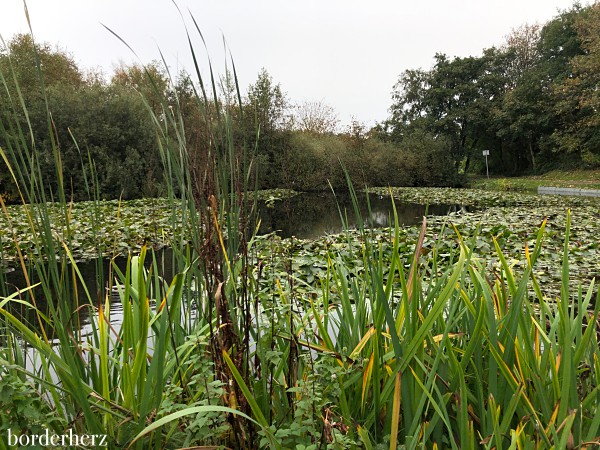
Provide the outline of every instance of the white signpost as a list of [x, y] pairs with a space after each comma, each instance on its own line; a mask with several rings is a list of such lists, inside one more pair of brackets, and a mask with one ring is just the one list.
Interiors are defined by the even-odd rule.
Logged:
[[487, 177], [489, 180], [489, 173], [488, 162], [488, 158], [490, 151], [488, 150], [483, 150], [483, 156], [485, 156], [486, 162], [486, 171]]

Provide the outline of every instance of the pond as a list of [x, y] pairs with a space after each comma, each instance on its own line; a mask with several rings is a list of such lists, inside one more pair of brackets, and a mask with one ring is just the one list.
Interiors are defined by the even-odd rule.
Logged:
[[[350, 228], [356, 227], [357, 221], [351, 198], [348, 194], [316, 193], [302, 193], [289, 198], [259, 203], [260, 234], [275, 233], [283, 238], [317, 239], [327, 234], [340, 233], [343, 229], [340, 213]], [[391, 198], [378, 195], [370, 195], [368, 204], [364, 195], [359, 193], [359, 210], [366, 227], [389, 227], [393, 221], [393, 211]], [[421, 222], [423, 215], [444, 215], [461, 210], [466, 212], [468, 208], [457, 205], [425, 205], [395, 200], [396, 208], [400, 225], [415, 225]], [[106, 259], [99, 264], [98, 260], [85, 261], [77, 264], [84, 283], [77, 281], [77, 288], [81, 294], [85, 285], [94, 299], [102, 291], [109, 274], [110, 260]], [[167, 248], [155, 252], [164, 279], [170, 281], [174, 275], [172, 264], [172, 251]], [[5, 274], [7, 291], [12, 292], [18, 288], [23, 288], [28, 285], [20, 269]], [[111, 322], [118, 327], [122, 317], [122, 309], [117, 292], [111, 292]], [[79, 313], [82, 335], [90, 331], [90, 308], [81, 308]], [[35, 316], [21, 305], [13, 312], [36, 328]], [[114, 262], [124, 273], [127, 263], [127, 257], [117, 257]], [[38, 305], [43, 310], [43, 291], [38, 287], [35, 292]], [[35, 271], [29, 275], [32, 284], [39, 282], [38, 277]], [[102, 267], [101, 276], [98, 268]]]

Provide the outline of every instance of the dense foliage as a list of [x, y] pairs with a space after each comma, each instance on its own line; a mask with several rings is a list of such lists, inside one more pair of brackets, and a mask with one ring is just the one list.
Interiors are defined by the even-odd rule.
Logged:
[[[130, 198], [161, 194], [162, 167], [150, 118], [142, 97], [132, 88], [133, 84], [115, 74], [114, 82], [106, 83], [101, 74], [82, 74], [69, 54], [45, 44], [34, 43], [30, 35], [16, 35], [8, 44], [8, 48], [0, 54], [0, 106], [0, 125], [4, 131], [0, 145], [9, 155], [13, 149], [17, 155], [12, 164], [26, 171], [27, 164], [19, 158], [17, 149], [26, 141], [35, 147], [35, 168], [45, 181], [46, 190], [56, 196], [60, 176], [64, 177], [65, 190], [76, 199], [90, 198], [85, 179], [93, 173], [98, 177], [100, 194], [105, 198]], [[0, 192], [7, 192], [16, 201], [15, 184], [2, 162], [0, 177]], [[58, 167], [53, 154], [53, 145], [61, 150], [60, 167]], [[23, 113], [21, 102], [27, 107], [27, 118]], [[28, 130], [24, 135], [20, 130]], [[131, 71], [135, 68], [121, 69]]]
[[576, 3], [571, 9], [563, 11], [543, 26], [525, 25], [511, 32], [502, 47], [485, 49], [481, 56], [451, 58], [444, 54], [436, 54], [433, 67], [428, 70], [408, 70], [402, 73], [394, 89], [390, 120], [379, 126], [391, 142], [401, 143], [412, 137], [416, 130], [429, 132], [446, 141], [445, 151], [450, 155], [457, 169], [467, 171], [475, 164], [474, 171], [485, 170], [481, 150], [490, 149], [490, 169], [492, 173], [509, 175], [545, 171], [555, 168], [592, 168], [600, 166], [600, 124], [598, 118], [599, 96], [598, 92], [600, 51], [600, 2], [584, 7]]
[[[129, 199], [166, 194], [166, 188], [152, 115], [166, 127], [165, 112], [175, 109], [182, 114], [183, 133], [188, 146], [196, 148], [196, 156], [203, 153], [202, 147], [211, 126], [202, 120], [202, 107], [195, 99], [195, 93], [201, 91], [184, 71], [172, 80], [160, 62], [154, 62], [145, 67], [125, 66], [117, 68], [110, 78], [101, 73], [85, 73], [78, 68], [72, 56], [59, 48], [34, 42], [30, 35], [15, 35], [0, 53], [0, 125], [5, 131], [0, 146], [17, 154], [24, 140], [35, 146], [35, 165], [45, 182], [44, 190], [56, 197], [59, 180], [63, 177], [67, 197], [77, 200], [91, 198], [86, 182], [96, 176], [99, 197], [107, 199]], [[458, 181], [440, 143], [426, 133], [401, 145], [386, 142], [357, 122], [344, 131], [338, 130], [338, 120], [332, 108], [319, 102], [292, 103], [264, 69], [239, 103], [232, 73], [226, 73], [219, 81], [221, 100], [208, 103], [209, 107], [229, 116], [235, 124], [234, 140], [240, 145], [256, 145], [256, 163], [261, 187], [319, 190], [345, 186], [342, 165], [346, 166], [355, 180], [371, 185], [455, 185]], [[16, 201], [18, 197], [11, 175], [0, 161], [0, 192], [9, 200]], [[17, 157], [9, 158], [12, 165], [29, 172], [30, 167]], [[56, 162], [52, 150], [56, 146], [60, 151], [60, 162]], [[21, 102], [27, 107], [28, 117], [23, 116]], [[28, 121], [31, 125], [30, 131], [20, 135], [17, 130], [28, 130]]]
[[[584, 7], [576, 4], [544, 25], [525, 25], [511, 32], [502, 46], [485, 49], [481, 56], [454, 57], [436, 53], [432, 69], [407, 70], [401, 74], [392, 94], [391, 118], [370, 130], [356, 121], [341, 130], [334, 110], [321, 102], [294, 104], [264, 68], [244, 95], [237, 89], [235, 77], [229, 71], [217, 81], [221, 98], [209, 106], [228, 114], [235, 123], [235, 142], [256, 145], [256, 161], [261, 187], [315, 190], [346, 186], [340, 161], [356, 181], [366, 185], [427, 186], [453, 186], [463, 183], [459, 174], [484, 170], [481, 151], [489, 148], [491, 174], [539, 173], [555, 168], [592, 168], [600, 166], [600, 124], [598, 120], [598, 79], [600, 55], [600, 3]], [[11, 138], [0, 144], [4, 149], [25, 138], [35, 143], [37, 165], [46, 182], [46, 191], [55, 193], [60, 177], [64, 177], [67, 194], [77, 199], [88, 198], [85, 179], [97, 175], [100, 196], [107, 199], [148, 197], [165, 194], [166, 187], [149, 110], [159, 118], [171, 107], [182, 111], [185, 139], [190, 146], [199, 146], [211, 126], [201, 121], [201, 107], [193, 98], [200, 89], [184, 71], [172, 79], [161, 63], [117, 68], [110, 78], [101, 73], [84, 73], [65, 50], [33, 41], [30, 35], [15, 35], [0, 52], [0, 124]], [[18, 198], [9, 174], [4, 169], [0, 173], [0, 193], [14, 201]], [[30, 121], [32, 130], [24, 135], [16, 134], [14, 120]], [[52, 155], [50, 139], [55, 140], [62, 153], [59, 171]], [[30, 116], [18, 118], [21, 101], [26, 105]]]

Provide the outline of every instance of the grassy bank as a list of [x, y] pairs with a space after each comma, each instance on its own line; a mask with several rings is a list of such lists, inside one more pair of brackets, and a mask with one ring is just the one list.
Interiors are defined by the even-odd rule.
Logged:
[[549, 186], [570, 188], [591, 189], [600, 189], [600, 170], [562, 171], [555, 170], [547, 173], [543, 175], [523, 177], [493, 177], [488, 179], [484, 177], [470, 178], [469, 185], [473, 188], [492, 190], [506, 191], [517, 190], [536, 191], [539, 186]]

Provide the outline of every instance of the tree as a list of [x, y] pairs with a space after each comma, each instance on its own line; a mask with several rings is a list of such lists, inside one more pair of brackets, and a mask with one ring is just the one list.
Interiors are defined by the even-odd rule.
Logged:
[[[16, 34], [0, 52], [0, 116], [1, 126], [4, 130], [1, 134], [0, 146], [9, 150], [13, 157], [9, 158], [12, 166], [20, 165], [25, 173], [29, 173], [32, 165], [38, 165], [43, 179], [47, 181], [46, 189], [55, 191], [59, 167], [50, 137], [54, 133], [51, 112], [46, 105], [47, 94], [50, 90], [64, 87], [73, 90], [81, 88], [84, 84], [83, 76], [72, 57], [62, 49], [54, 48], [49, 43], [36, 43], [30, 34]], [[0, 162], [0, 192], [10, 192], [14, 187], [7, 170], [3, 168], [5, 162]], [[22, 132], [26, 140], [19, 139]], [[25, 152], [24, 145], [30, 150]]]
[[419, 126], [419, 122], [424, 122], [423, 127], [426, 127], [426, 122], [428, 122], [428, 110], [425, 98], [426, 93], [430, 86], [430, 80], [431, 73], [420, 69], [414, 70], [409, 69], [402, 73], [398, 81], [394, 86], [392, 94], [392, 105], [390, 108], [391, 116], [388, 122], [388, 128], [391, 128], [390, 132], [396, 141], [400, 141], [403, 134], [403, 130], [406, 126], [413, 125]]
[[[88, 152], [94, 162], [100, 196], [107, 198], [129, 198], [159, 194], [162, 181], [161, 164], [150, 115], [141, 90], [155, 111], [162, 111], [162, 93], [167, 91], [168, 81], [157, 66], [150, 66], [148, 72], [139, 66], [119, 68], [110, 85], [99, 75], [83, 76], [70, 56], [61, 50], [55, 50], [48, 44], [35, 44], [29, 35], [19, 35], [11, 40], [0, 56], [0, 70], [5, 84], [0, 94], [0, 119], [3, 129], [1, 147], [8, 149], [11, 166], [19, 165], [24, 173], [28, 173], [32, 165], [38, 166], [46, 193], [57, 193], [62, 177], [65, 194], [78, 200], [88, 198], [84, 179], [90, 180], [91, 169], [88, 162]], [[6, 170], [0, 169], [0, 191], [10, 190], [13, 184]], [[20, 107], [14, 78], [23, 97], [25, 108]], [[153, 81], [149, 80], [148, 73], [153, 74]], [[22, 129], [25, 140], [20, 138]]]
[[494, 111], [496, 134], [501, 140], [501, 150], [500, 155], [503, 172], [507, 174], [514, 174], [532, 168], [535, 173], [538, 169], [537, 156], [539, 152], [539, 142], [542, 136], [547, 132], [544, 125], [548, 120], [543, 100], [544, 96], [544, 82], [540, 70], [541, 59], [540, 44], [540, 36], [541, 28], [538, 24], [532, 25], [526, 24], [510, 32], [501, 50], [504, 60], [507, 86], [501, 102]]
[[244, 121], [241, 125], [244, 130], [246, 142], [256, 142], [257, 153], [256, 158], [261, 186], [265, 188], [278, 187], [278, 171], [276, 167], [280, 165], [281, 153], [289, 141], [287, 135], [289, 131], [288, 101], [279, 84], [275, 84], [266, 70], [262, 69], [255, 83], [251, 84], [248, 89], [247, 99], [244, 108]]
[[295, 129], [305, 132], [316, 134], [332, 134], [336, 131], [339, 121], [334, 109], [330, 106], [320, 101], [307, 101], [295, 106], [295, 112], [293, 121]]
[[288, 107], [288, 101], [279, 84], [274, 84], [273, 80], [264, 67], [259, 74], [255, 83], [249, 86], [248, 91], [246, 109], [251, 117], [253, 117], [254, 124], [260, 127], [261, 132], [269, 133], [284, 128], [289, 119], [286, 115]]
[[232, 116], [236, 114], [239, 107], [238, 90], [237, 80], [232, 72], [227, 69], [225, 73], [219, 77], [219, 86], [220, 102], [224, 110], [228, 112]]
[[586, 10], [582, 6], [576, 3], [571, 9], [563, 11], [557, 16], [543, 26], [540, 32], [540, 38], [538, 47], [542, 71], [546, 83], [554, 83], [570, 76], [571, 72], [570, 61], [573, 57], [584, 53], [575, 25], [576, 19]]
[[578, 2], [543, 25], [525, 25], [512, 31], [499, 49], [485, 49], [482, 56], [450, 59], [444, 55], [436, 54], [434, 66], [429, 70], [406, 70], [394, 88], [390, 119], [377, 126], [377, 134], [400, 144], [417, 129], [425, 130], [435, 139], [443, 137], [456, 166], [464, 163], [465, 170], [469, 169], [470, 156], [483, 148], [499, 149], [492, 153], [492, 167], [508, 175], [521, 172], [547, 170], [553, 167], [600, 166], [600, 89], [600, 3], [596, 2], [591, 6], [582, 7]]
[[26, 100], [39, 99], [42, 94], [42, 83], [46, 87], [58, 84], [63, 84], [75, 87], [81, 86], [84, 82], [82, 74], [72, 56], [58, 47], [54, 48], [47, 42], [41, 43], [35, 42], [30, 34], [17, 34], [8, 41], [6, 48], [0, 50], [0, 69], [5, 74], [12, 75], [6, 78], [10, 88], [15, 89], [13, 82], [13, 73]]
[[506, 37], [505, 42], [500, 50], [507, 55], [507, 64], [506, 71], [508, 80], [511, 88], [516, 87], [523, 76], [539, 64], [541, 53], [539, 48], [541, 27], [537, 24], [525, 24], [520, 27], [512, 30], [510, 34]]
[[[56, 127], [65, 136], [69, 127], [77, 140], [82, 151], [89, 151], [96, 168], [98, 185], [102, 198], [121, 198], [127, 199], [158, 195], [162, 181], [162, 166], [150, 114], [143, 100], [137, 92], [125, 86], [111, 84], [107, 86], [93, 85], [69, 96], [68, 92], [53, 99], [51, 106], [56, 111], [55, 116]], [[65, 172], [70, 177], [81, 177], [82, 163], [78, 150], [67, 142], [61, 146], [65, 159], [71, 162], [71, 168]], [[74, 188], [79, 187], [79, 198], [83, 198], [84, 190], [74, 182]], [[83, 155], [83, 167], [87, 171], [87, 155]]]
[[562, 121], [563, 126], [556, 130], [553, 137], [563, 151], [578, 155], [585, 165], [595, 167], [600, 165], [600, 12], [600, 3], [597, 3], [579, 12], [572, 25], [577, 33], [577, 38], [581, 45], [582, 52], [572, 57], [569, 61], [571, 74], [555, 85], [554, 93], [556, 100], [556, 110]]
[[165, 101], [170, 98], [171, 89], [169, 77], [162, 63], [158, 61], [154, 61], [149, 64], [142, 66], [138, 64], [127, 66], [122, 65], [116, 68], [111, 80], [111, 84], [126, 87], [137, 91], [146, 101], [154, 113], [158, 115], [162, 113]]
[[502, 63], [498, 52], [494, 49], [488, 49], [482, 57], [471, 57], [450, 59], [445, 55], [436, 53], [434, 66], [430, 71], [410, 70], [403, 73], [394, 88], [391, 123], [391, 134], [401, 141], [403, 136], [412, 134], [412, 130], [420, 128], [435, 135], [444, 137], [449, 146], [448, 151], [453, 159], [456, 170], [464, 163], [464, 171], [468, 171], [472, 154], [486, 136], [490, 139], [494, 138], [489, 121], [493, 105], [499, 101], [506, 87], [504, 72], [498, 70]]
[[504, 173], [513, 174], [532, 168], [535, 173], [538, 169], [537, 155], [539, 151], [539, 141], [547, 132], [548, 115], [546, 110], [547, 106], [543, 101], [543, 94], [536, 71], [529, 71], [519, 80], [517, 85], [503, 96], [501, 105], [495, 111], [494, 118], [496, 122], [497, 134], [503, 141], [502, 149], [503, 169]]
[[[526, 25], [512, 32], [508, 37], [503, 49], [509, 58], [508, 75], [510, 84], [500, 107], [496, 112], [498, 135], [503, 139], [505, 152], [509, 156], [506, 167], [507, 173], [515, 173], [531, 167], [535, 173], [541, 166], [548, 168], [553, 165], [564, 164], [567, 159], [564, 144], [560, 143], [559, 135], [576, 110], [572, 105], [561, 110], [557, 108], [561, 102], [556, 87], [572, 77], [570, 63], [573, 58], [582, 53], [582, 48], [575, 27], [576, 18], [586, 9], [576, 4], [569, 10], [564, 11], [540, 28], [536, 25]], [[573, 158], [569, 157], [569, 161], [573, 164]]]

